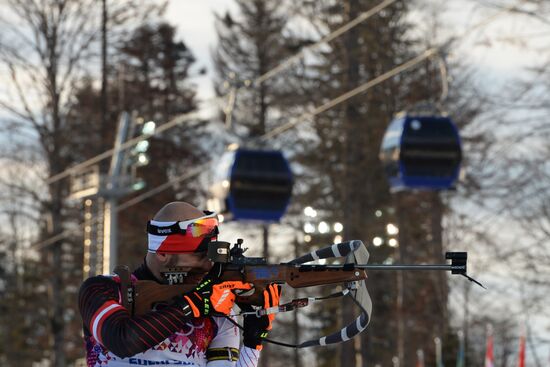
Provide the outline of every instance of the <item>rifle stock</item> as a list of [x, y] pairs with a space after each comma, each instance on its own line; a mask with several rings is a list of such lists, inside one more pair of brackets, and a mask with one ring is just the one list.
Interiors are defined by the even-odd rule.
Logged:
[[[366, 271], [349, 266], [333, 267], [326, 267], [322, 265], [299, 265], [281, 264], [279, 265], [246, 265], [224, 270], [220, 277], [221, 281], [241, 281], [253, 284], [255, 289], [254, 294], [244, 297], [237, 296], [237, 302], [263, 306], [263, 291], [269, 283], [287, 284], [294, 288], [298, 288], [343, 283], [367, 279]], [[159, 304], [171, 304], [173, 297], [183, 294], [192, 290], [197, 284], [187, 284], [167, 285], [145, 280], [134, 281], [132, 286], [133, 290], [131, 299], [133, 314], [142, 315], [152, 310]]]

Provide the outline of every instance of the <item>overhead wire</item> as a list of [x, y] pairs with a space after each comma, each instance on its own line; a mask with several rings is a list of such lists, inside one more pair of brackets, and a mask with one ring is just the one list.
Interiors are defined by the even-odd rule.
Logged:
[[255, 81], [255, 83], [261, 83], [281, 72], [296, 62], [305, 55], [306, 51], [310, 51], [322, 44], [328, 43], [368, 19], [372, 16], [380, 12], [398, 0], [385, 0], [385, 1], [366, 11], [361, 14], [356, 18], [350, 21], [312, 45], [303, 48], [296, 54], [269, 71], [258, 77]]
[[[80, 172], [86, 168], [107, 158], [120, 151], [126, 150], [141, 141], [157, 135], [182, 123], [200, 118], [199, 111], [180, 115], [160, 126], [151, 134], [143, 134], [128, 141], [121, 145], [118, 150], [110, 149], [98, 155], [65, 170], [48, 178], [45, 183], [51, 184], [71, 175]], [[306, 51], [310, 51], [321, 45], [329, 42], [383, 10], [398, 0], [385, 0], [385, 1], [362, 13], [357, 17], [313, 44], [302, 49], [295, 55], [291, 57], [272, 69], [261, 75], [254, 80], [253, 84], [260, 84], [271, 78], [290, 67], [302, 57]], [[146, 199], [166, 189], [179, 182], [195, 176], [199, 170], [211, 162], [199, 166], [190, 173], [185, 174], [158, 186], [133, 198], [117, 207], [117, 211], [121, 211]], [[30, 246], [34, 249], [40, 249], [48, 246], [68, 236], [74, 230], [66, 230], [60, 233]], [[202, 102], [202, 103], [221, 101], [219, 97], [215, 97]], [[233, 89], [235, 93], [246, 86], [241, 86]], [[78, 227], [83, 226], [82, 222]]]
[[[304, 56], [306, 51], [310, 51], [322, 45], [331, 41], [373, 16], [377, 14], [398, 0], [385, 0], [385, 1], [362, 13], [357, 17], [350, 21], [313, 44], [303, 48], [297, 53], [265, 73], [254, 79], [251, 85], [258, 85], [273, 77], [287, 69]], [[196, 111], [179, 115], [172, 119], [168, 122], [159, 126], [152, 134], [143, 134], [128, 141], [121, 145], [119, 150], [110, 149], [74, 166], [71, 167], [46, 179], [46, 184], [51, 184], [78, 172], [111, 156], [117, 152], [125, 150], [133, 146], [141, 141], [157, 135], [180, 124], [200, 118], [200, 112]], [[201, 102], [204, 103], [210, 103], [221, 102], [221, 97], [213, 97]], [[241, 89], [250, 87], [250, 83], [235, 88], [231, 93], [236, 93]]]
[[362, 93], [404, 71], [413, 67], [437, 53], [438, 48], [432, 48], [425, 51], [421, 54], [391, 70], [335, 98], [314, 109], [313, 111], [305, 113], [289, 122], [278, 127], [260, 137], [261, 140], [266, 140], [274, 137], [292, 128], [298, 124], [321, 113], [326, 111], [335, 106], [357, 95]]
[[135, 145], [141, 141], [145, 140], [153, 136], [155, 136], [184, 122], [195, 120], [200, 118], [200, 111], [196, 111], [177, 116], [168, 122], [159, 126], [159, 127], [155, 129], [154, 133], [140, 135], [127, 141], [119, 146], [118, 149], [112, 148], [89, 159], [65, 170], [46, 179], [46, 184], [51, 184], [71, 175], [82, 171], [86, 168], [105, 159], [110, 157], [114, 154], [127, 149]]
[[[353, 89], [317, 107], [310, 112], [307, 112], [289, 122], [270, 131], [259, 137], [260, 140], [266, 140], [272, 138], [317, 115], [359, 94], [364, 92], [396, 75], [413, 67], [425, 60], [437, 54], [444, 46], [429, 48], [417, 56], [389, 71], [373, 79], [368, 81]], [[117, 212], [124, 210], [154, 195], [167, 189], [175, 184], [196, 176], [204, 171], [203, 167], [207, 167], [215, 161], [213, 159], [198, 166], [193, 170], [164, 183], [144, 193], [121, 204], [117, 208]], [[453, 41], [464, 38], [469, 35], [472, 31], [485, 26], [501, 16], [518, 8], [514, 5], [500, 11], [468, 29], [459, 36], [454, 38]], [[48, 246], [67, 236], [76, 229], [64, 231], [47, 239], [31, 245], [31, 249], [40, 249]], [[528, 0], [521, 0], [521, 4]], [[81, 227], [84, 224], [80, 224], [77, 228]]]
[[[362, 84], [356, 88], [345, 93], [317, 107], [310, 112], [305, 113], [285, 124], [259, 137], [258, 140], [266, 140], [274, 137], [292, 128], [301, 122], [306, 121], [327, 110], [355, 96], [416, 65], [437, 53], [437, 48], [432, 48], [424, 52], [418, 56], [391, 70], [377, 77]], [[210, 166], [214, 161], [213, 159], [196, 167], [193, 170], [166, 182], [127, 201], [119, 205], [116, 209], [117, 212], [121, 211], [163, 191], [178, 183], [196, 176], [203, 172], [205, 167]], [[74, 229], [66, 230], [55, 236], [30, 246], [34, 249], [40, 249], [52, 244], [70, 234]]]
[[[296, 118], [291, 121], [268, 132], [259, 137], [260, 140], [267, 140], [276, 136], [294, 127], [299, 123], [307, 120], [353, 97], [364, 92], [373, 87], [415, 66], [421, 62], [437, 54], [442, 47], [432, 47], [417, 56], [389, 71], [373, 79], [362, 84], [356, 88], [345, 93], [317, 107], [310, 112], [305, 113]], [[124, 203], [119, 206], [121, 211], [148, 198], [172, 185], [193, 177], [201, 172], [204, 166], [210, 165], [214, 161], [212, 160], [199, 166], [191, 173], [187, 173], [163, 184], [147, 192]], [[344, 26], [341, 27], [330, 35], [322, 39], [319, 43], [323, 43], [328, 42], [347, 31], [361, 22], [392, 4], [395, 0], [388, 0], [367, 11]], [[453, 40], [462, 39], [477, 29], [485, 26], [501, 16], [517, 9], [515, 4], [505, 8], [481, 22], [471, 27]], [[256, 79], [256, 82], [262, 82], [275, 75], [268, 72]], [[520, 3], [524, 3], [528, 0], [521, 0]]]

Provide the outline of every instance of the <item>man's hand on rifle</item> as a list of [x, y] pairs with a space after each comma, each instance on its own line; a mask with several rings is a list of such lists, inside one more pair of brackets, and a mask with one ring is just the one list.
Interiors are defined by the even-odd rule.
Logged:
[[[268, 336], [268, 331], [272, 329], [272, 323], [275, 318], [275, 314], [270, 314], [259, 317], [252, 314], [244, 315], [244, 323], [243, 344], [247, 347], [258, 350], [262, 350], [262, 341]], [[276, 284], [269, 284], [268, 288], [264, 290], [263, 294], [264, 296], [264, 309], [268, 309], [279, 305], [279, 303], [281, 292], [281, 286]], [[252, 311], [252, 306], [239, 304], [239, 306], [244, 311]]]
[[207, 316], [215, 312], [225, 315], [229, 314], [235, 302], [235, 297], [234, 290], [248, 290], [252, 289], [253, 285], [248, 283], [244, 283], [240, 281], [220, 281], [215, 277], [207, 275], [195, 289], [180, 296], [174, 298], [175, 302], [181, 306], [186, 316], [195, 317]]

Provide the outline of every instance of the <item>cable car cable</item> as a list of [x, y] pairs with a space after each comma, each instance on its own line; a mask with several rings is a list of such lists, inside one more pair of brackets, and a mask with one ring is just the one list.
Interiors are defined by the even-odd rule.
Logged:
[[[380, 12], [397, 0], [387, 0], [382, 3], [364, 12], [357, 17], [315, 43], [302, 49], [296, 54], [255, 79], [251, 84], [260, 84], [280, 73], [292, 65], [301, 58], [306, 50], [311, 50], [338, 37], [372, 16]], [[158, 127], [157, 131], [149, 135], [141, 135], [121, 145], [120, 150], [125, 150], [143, 140], [157, 135], [162, 132], [182, 123], [190, 121], [200, 117], [200, 110], [194, 112], [186, 113], [175, 117], [168, 122]], [[65, 170], [50, 177], [46, 181], [47, 184], [51, 184], [71, 175], [81, 171], [87, 167], [111, 156], [116, 153], [113, 148]], [[223, 97], [212, 97], [202, 102], [203, 104], [216, 102], [223, 103]], [[238, 90], [249, 86], [247, 84], [235, 89], [234, 93], [236, 94]]]
[[[435, 55], [435, 47], [427, 51], [406, 63], [372, 80], [366, 82], [358, 87], [335, 98], [316, 108], [312, 111], [301, 115], [290, 122], [263, 135], [258, 138], [260, 140], [266, 140], [282, 133], [288, 130], [304, 120], [309, 119], [345, 101], [350, 98], [375, 86], [393, 76], [421, 62], [430, 56]], [[131, 199], [121, 204], [117, 208], [117, 212], [134, 205], [154, 195], [167, 189], [175, 184], [198, 175], [206, 168], [212, 164], [214, 160], [211, 160], [198, 166], [192, 171], [166, 182]], [[32, 245], [31, 248], [38, 249], [46, 247], [69, 235], [83, 226], [83, 222], [74, 229], [64, 231], [47, 239]]]
[[[182, 175], [150, 190], [127, 202], [123, 203], [119, 206], [117, 212], [122, 207], [125, 209], [142, 201], [170, 187], [174, 184], [193, 177], [201, 173], [194, 171], [189, 174]], [[352, 97], [357, 93], [350, 95], [345, 99], [341, 100], [340, 99], [356, 90], [365, 88], [365, 84], [371, 84], [375, 80], [366, 82], [357, 88], [342, 95], [330, 101], [315, 109], [316, 113], [311, 112], [301, 115], [300, 118], [310, 118]], [[82, 223], [72, 230], [66, 230], [49, 238], [34, 244], [29, 247], [32, 249], [40, 249], [48, 246], [68, 236], [68, 234], [82, 227]], [[515, 10], [517, 6], [511, 6], [472, 27], [463, 33], [460, 37], [454, 38], [455, 40], [467, 36], [473, 30], [485, 26], [498, 17]], [[283, 129], [277, 128], [272, 131], [265, 134], [265, 136], [273, 137], [287, 130], [296, 125], [302, 121], [293, 121], [291, 126], [286, 127]], [[196, 171], [198, 171], [204, 167], [207, 167], [214, 161], [212, 160], [197, 167]], [[438, 48], [432, 48], [424, 52], [430, 51], [431, 56]], [[419, 63], [428, 57], [422, 57]], [[70, 170], [69, 169], [57, 175], [58, 176]], [[528, 0], [521, 0], [520, 3], [526, 2]], [[378, 81], [380, 83], [388, 78]], [[403, 64], [398, 68], [402, 68], [405, 65]], [[371, 88], [378, 84], [370, 85]], [[339, 100], [338, 103], [334, 103], [335, 100]], [[66, 173], [63, 178], [70, 174]], [[391, 70], [385, 74], [391, 73]], [[56, 180], [60, 180], [59, 176]]]

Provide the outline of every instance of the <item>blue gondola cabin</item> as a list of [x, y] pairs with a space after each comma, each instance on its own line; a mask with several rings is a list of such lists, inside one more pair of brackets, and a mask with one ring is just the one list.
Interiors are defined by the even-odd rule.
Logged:
[[383, 164], [392, 191], [409, 190], [445, 190], [453, 188], [459, 175], [462, 154], [460, 138], [457, 128], [450, 118], [429, 116], [401, 116], [393, 120], [390, 124], [383, 139], [380, 152], [380, 158]]
[[232, 220], [256, 220], [268, 222], [278, 222], [286, 211], [292, 194], [293, 176], [288, 162], [280, 151], [270, 150], [239, 149], [224, 153], [214, 175], [214, 184], [211, 188], [211, 192], [216, 202], [221, 203], [217, 209], [221, 212], [229, 214]]

